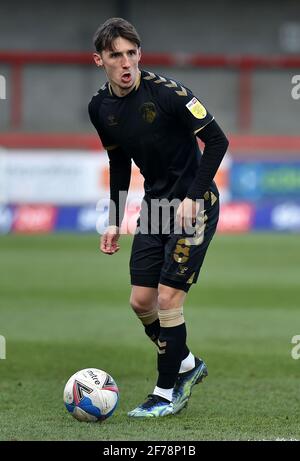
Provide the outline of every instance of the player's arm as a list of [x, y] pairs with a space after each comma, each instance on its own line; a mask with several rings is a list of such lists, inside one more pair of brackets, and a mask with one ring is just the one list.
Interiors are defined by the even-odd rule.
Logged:
[[109, 219], [109, 225], [100, 239], [100, 250], [107, 254], [115, 254], [119, 249], [118, 241], [120, 233], [120, 228], [124, 214], [126, 199], [130, 181], [131, 171], [131, 160], [129, 156], [125, 154], [119, 146], [115, 146], [112, 140], [106, 132], [104, 127], [101, 126], [99, 114], [101, 106], [101, 101], [98, 96], [92, 98], [88, 108], [90, 119], [96, 130], [103, 145], [107, 151], [109, 159], [110, 173], [110, 196]]
[[204, 149], [196, 176], [189, 189], [186, 197], [196, 200], [198, 198], [203, 198], [204, 194], [209, 188], [214, 178], [228, 147], [229, 143], [227, 138], [215, 120], [212, 120], [210, 123], [196, 133], [197, 137], [199, 137], [205, 146]]
[[181, 204], [177, 211], [177, 218], [179, 222], [190, 225], [191, 220], [194, 220], [199, 210], [200, 206], [196, 201], [198, 199], [203, 199], [204, 195], [208, 190], [228, 147], [228, 141], [225, 135], [212, 116], [198, 99], [193, 94], [190, 90], [181, 86], [181, 90], [170, 92], [168, 99], [170, 110], [191, 135], [195, 135], [201, 139], [205, 145], [204, 151], [200, 161], [200, 164], [193, 182], [190, 186], [186, 197]]
[[212, 182], [224, 156], [227, 150], [229, 143], [227, 138], [215, 120], [211, 120], [206, 126], [199, 130], [196, 134], [203, 142], [205, 146], [196, 175], [188, 190], [186, 199], [183, 201], [178, 210], [177, 214], [179, 222], [186, 221], [190, 224], [195, 218], [201, 205], [196, 203], [196, 199], [203, 199], [204, 194], [209, 188]]
[[109, 219], [109, 224], [101, 238], [100, 243], [100, 250], [107, 254], [114, 254], [120, 249], [118, 241], [120, 234], [120, 228], [124, 215], [127, 196], [130, 182], [131, 172], [131, 160], [129, 156], [124, 153], [120, 147], [118, 147], [108, 152], [110, 169], [110, 196]]

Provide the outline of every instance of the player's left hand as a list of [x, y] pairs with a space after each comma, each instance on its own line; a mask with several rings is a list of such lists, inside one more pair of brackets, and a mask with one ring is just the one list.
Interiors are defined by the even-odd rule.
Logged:
[[179, 206], [177, 210], [176, 216], [177, 224], [183, 228], [186, 233], [193, 233], [194, 227], [196, 223], [196, 217], [198, 213], [200, 208], [200, 204], [198, 202], [186, 197]]

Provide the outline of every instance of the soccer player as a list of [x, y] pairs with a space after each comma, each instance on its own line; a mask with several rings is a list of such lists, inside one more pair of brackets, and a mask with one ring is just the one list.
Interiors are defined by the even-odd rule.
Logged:
[[[132, 417], [159, 417], [177, 413], [186, 406], [193, 387], [207, 375], [207, 367], [203, 360], [193, 355], [186, 343], [186, 327], [183, 314], [183, 307], [186, 295], [192, 284], [196, 282], [208, 247], [216, 229], [219, 212], [219, 194], [213, 179], [228, 147], [228, 140], [212, 116], [190, 90], [173, 79], [140, 69], [141, 47], [139, 35], [131, 24], [122, 18], [111, 18], [101, 25], [94, 37], [96, 51], [93, 55], [96, 66], [104, 68], [108, 80], [89, 103], [89, 115], [109, 156], [110, 168], [110, 201], [116, 205], [116, 212], [110, 207], [109, 226], [101, 237], [100, 248], [104, 254], [113, 255], [119, 250], [119, 236], [131, 174], [131, 159], [138, 166], [145, 180], [145, 194], [138, 223], [138, 231], [134, 237], [130, 261], [130, 271], [132, 287], [130, 302], [132, 307], [144, 326], [145, 332], [158, 347], [157, 363], [158, 377], [156, 385], [145, 401], [127, 414]], [[161, 200], [170, 211], [174, 202], [180, 203], [166, 221], [158, 214], [153, 218]], [[202, 156], [198, 146], [197, 138], [201, 139], [205, 145]], [[183, 225], [179, 234], [176, 230], [178, 225]]]

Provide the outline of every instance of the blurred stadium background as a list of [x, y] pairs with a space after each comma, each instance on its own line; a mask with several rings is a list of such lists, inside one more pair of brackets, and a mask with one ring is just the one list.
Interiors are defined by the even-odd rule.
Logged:
[[[217, 1], [210, 5], [190, 0], [183, 5], [178, 1], [150, 2], [129, 1], [98, 2], [89, 0], [85, 3], [75, 0], [45, 6], [43, 2], [31, 1], [25, 6], [18, 2], [2, 2], [0, 24], [0, 73], [6, 80], [6, 99], [0, 100], [0, 204], [0, 232], [49, 232], [56, 230], [94, 231], [96, 221], [107, 215], [105, 207], [97, 211], [95, 205], [100, 198], [107, 197], [107, 161], [87, 114], [87, 105], [91, 97], [105, 81], [105, 76], [92, 62], [92, 36], [98, 25], [110, 16], [123, 15], [131, 19], [141, 34], [143, 45], [143, 68], [174, 77], [192, 89], [215, 116], [231, 140], [229, 154], [216, 180], [222, 189], [223, 206], [219, 230], [241, 232], [252, 230], [300, 231], [300, 146], [299, 125], [300, 101], [292, 98], [292, 77], [300, 73], [300, 14], [298, 1], [275, 2], [267, 1], [241, 5], [235, 0]], [[136, 171], [131, 193], [140, 196], [142, 184]]]
[[[7, 360], [0, 360], [3, 373], [0, 386], [1, 439], [126, 439], [165, 440], [289, 438], [300, 438], [298, 407], [299, 362], [291, 358], [291, 338], [299, 332], [300, 134], [300, 92], [291, 78], [300, 74], [300, 1], [256, 0], [249, 3], [232, 0], [208, 2], [192, 0], [138, 1], [65, 0], [54, 2], [5, 0], [1, 2], [0, 29], [0, 332], [7, 340]], [[191, 292], [186, 313], [190, 326], [190, 344], [197, 350], [203, 350], [212, 370], [208, 386], [200, 390], [205, 399], [194, 403], [187, 414], [172, 422], [172, 431], [165, 420], [158, 425], [139, 427], [122, 415], [146, 395], [154, 381], [153, 349], [146, 343], [133, 315], [128, 314], [129, 281], [127, 271], [131, 239], [124, 236], [123, 250], [111, 259], [97, 253], [98, 234], [107, 220], [108, 172], [106, 155], [88, 118], [87, 105], [92, 96], [106, 80], [104, 73], [95, 67], [92, 60], [92, 37], [99, 24], [113, 16], [122, 16], [134, 23], [141, 36], [143, 47], [142, 67], [180, 80], [204, 102], [230, 139], [230, 149], [216, 178], [222, 194], [222, 209], [217, 236], [208, 254], [201, 282]], [[61, 398], [64, 383], [73, 372], [90, 365], [110, 371], [121, 387], [121, 414], [101, 429], [75, 425], [63, 412]], [[134, 171], [130, 195], [132, 201], [123, 225], [125, 230], [135, 221], [142, 192], [142, 183], [138, 172]]]

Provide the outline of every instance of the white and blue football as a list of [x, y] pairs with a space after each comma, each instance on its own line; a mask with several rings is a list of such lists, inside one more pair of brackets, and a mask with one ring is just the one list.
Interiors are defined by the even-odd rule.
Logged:
[[105, 420], [113, 414], [117, 406], [119, 398], [119, 391], [116, 382], [109, 374], [102, 370], [94, 368], [87, 368], [77, 372], [69, 378], [65, 386], [63, 399], [66, 407], [73, 417], [80, 421], [89, 422], [96, 422]]

